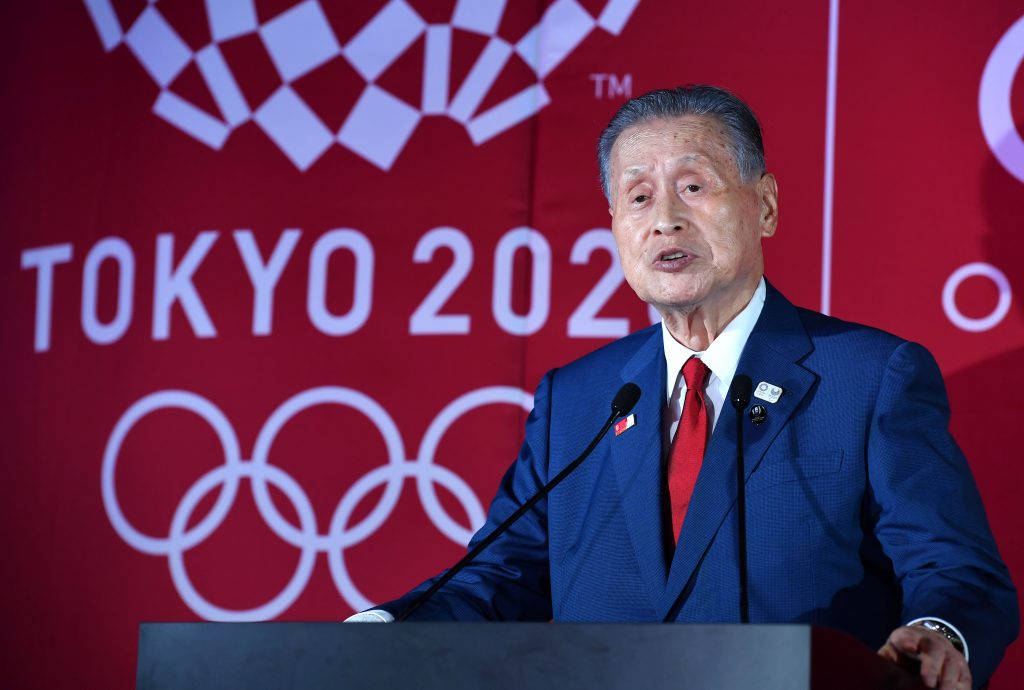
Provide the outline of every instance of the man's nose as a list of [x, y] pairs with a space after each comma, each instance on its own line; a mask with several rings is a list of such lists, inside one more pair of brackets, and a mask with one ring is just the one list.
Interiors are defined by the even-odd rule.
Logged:
[[686, 226], [688, 209], [675, 193], [661, 193], [658, 200], [654, 231], [660, 234], [667, 234], [681, 231]]

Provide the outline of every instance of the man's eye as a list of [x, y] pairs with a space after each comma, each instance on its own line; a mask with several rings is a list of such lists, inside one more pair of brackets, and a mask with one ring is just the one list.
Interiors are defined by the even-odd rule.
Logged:
[[695, 184], [689, 184], [685, 187], [685, 191], [692, 193], [700, 192], [702, 186]]
[[642, 203], [648, 200], [649, 196], [641, 194], [633, 198], [633, 202], [636, 203]]

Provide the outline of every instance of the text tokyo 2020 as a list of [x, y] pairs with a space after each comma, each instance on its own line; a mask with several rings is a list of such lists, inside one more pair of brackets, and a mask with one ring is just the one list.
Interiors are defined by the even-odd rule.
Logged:
[[[373, 310], [377, 253], [366, 235], [353, 228], [337, 228], [322, 233], [313, 244], [307, 259], [306, 311], [311, 324], [325, 336], [352, 335], [365, 325]], [[492, 269], [491, 315], [500, 329], [513, 336], [533, 335], [548, 323], [551, 309], [552, 250], [546, 237], [533, 228], [520, 227], [509, 230], [499, 239], [488, 267]], [[81, 270], [80, 319], [82, 331], [91, 342], [102, 345], [118, 342], [132, 324], [136, 301], [136, 253], [126, 240], [113, 236], [100, 239], [87, 250]], [[211, 229], [197, 234], [185, 250], [175, 250], [176, 236], [170, 233], [157, 234], [153, 272], [151, 339], [164, 341], [170, 337], [172, 307], [179, 306], [195, 336], [202, 338], [217, 337], [217, 328], [193, 279], [222, 233]], [[448, 250], [453, 258], [449, 267], [429, 289], [407, 319], [410, 335], [466, 335], [471, 332], [472, 316], [445, 307], [474, 269], [474, 246], [468, 235], [457, 228], [442, 226], [427, 231], [416, 244], [411, 261], [422, 264], [445, 260], [437, 250]], [[632, 330], [629, 318], [598, 315], [623, 282], [612, 233], [604, 227], [582, 232], [571, 248], [569, 263], [579, 265], [590, 263], [595, 253], [606, 252], [611, 260], [603, 274], [592, 284], [566, 320], [566, 335], [576, 338], [618, 338]], [[276, 289], [286, 265], [302, 261], [294, 253], [303, 231], [289, 228], [279, 234], [270, 253], [262, 253], [252, 231], [243, 229], [230, 233], [252, 288], [252, 335], [271, 335]], [[56, 280], [64, 280], [61, 269], [74, 260], [75, 247], [69, 242], [25, 249], [21, 255], [21, 268], [35, 279], [35, 297], [33, 347], [37, 353], [51, 348]], [[527, 308], [514, 303], [515, 288], [514, 261], [521, 250], [529, 260], [527, 289]], [[329, 307], [329, 292], [332, 281], [351, 281], [351, 305], [341, 313]], [[337, 252], [347, 252], [353, 261], [351, 272], [331, 271], [330, 258]], [[112, 316], [101, 311], [101, 289], [115, 290]], [[105, 261], [116, 267], [116, 284], [99, 279]], [[658, 314], [648, 311], [653, 324]]]

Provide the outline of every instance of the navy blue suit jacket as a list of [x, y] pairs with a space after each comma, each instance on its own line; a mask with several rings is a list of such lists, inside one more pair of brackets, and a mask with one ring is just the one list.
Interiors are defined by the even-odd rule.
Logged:
[[[883, 332], [798, 308], [769, 286], [764, 309], [743, 351], [737, 371], [784, 389], [777, 403], [753, 400], [769, 409], [766, 422], [754, 426], [744, 413], [751, 622], [819, 624], [844, 630], [876, 649], [894, 628], [919, 616], [936, 616], [952, 622], [967, 637], [976, 684], [987, 679], [1018, 630], [1016, 593], [997, 550], [966, 461], [948, 432], [948, 405], [939, 369], [926, 349]], [[609, 433], [580, 468], [417, 613], [418, 619], [731, 622], [739, 621], [735, 495], [735, 415], [731, 407], [722, 411], [706, 453], [677, 548], [672, 544], [666, 508], [661, 424], [666, 372], [660, 327], [654, 326], [622, 339], [545, 376], [539, 385], [519, 456], [502, 481], [478, 540], [577, 456], [609, 412], [609, 403], [624, 382], [633, 381], [642, 389], [634, 426], [618, 436]], [[398, 614], [413, 598], [412, 593], [380, 607]]]

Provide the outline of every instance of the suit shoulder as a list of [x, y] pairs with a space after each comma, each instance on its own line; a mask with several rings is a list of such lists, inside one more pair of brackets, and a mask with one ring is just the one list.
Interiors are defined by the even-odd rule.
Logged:
[[661, 353], [662, 345], [659, 324], [641, 330], [604, 345], [581, 357], [551, 371], [548, 376], [551, 394], [560, 398], [567, 395], [575, 403], [593, 398], [604, 405], [623, 384], [623, 369], [639, 354], [644, 361]]
[[651, 342], [652, 338], [660, 338], [661, 325], [659, 323], [638, 331], [606, 344], [591, 352], [559, 368], [559, 372], [588, 371], [596, 367], [606, 367], [618, 362], [623, 363], [630, 358], [640, 349]]
[[941, 379], [940, 367], [931, 352], [922, 345], [878, 328], [829, 316], [807, 309], [797, 308], [799, 318], [814, 346], [814, 351], [808, 358], [808, 362], [840, 363], [854, 371], [881, 370], [888, 367], [922, 367]]
[[797, 307], [799, 318], [809, 337], [819, 346], [823, 344], [833, 344], [838, 347], [854, 347], [867, 348], [871, 350], [891, 352], [909, 341], [879, 328], [845, 320], [808, 309]]

